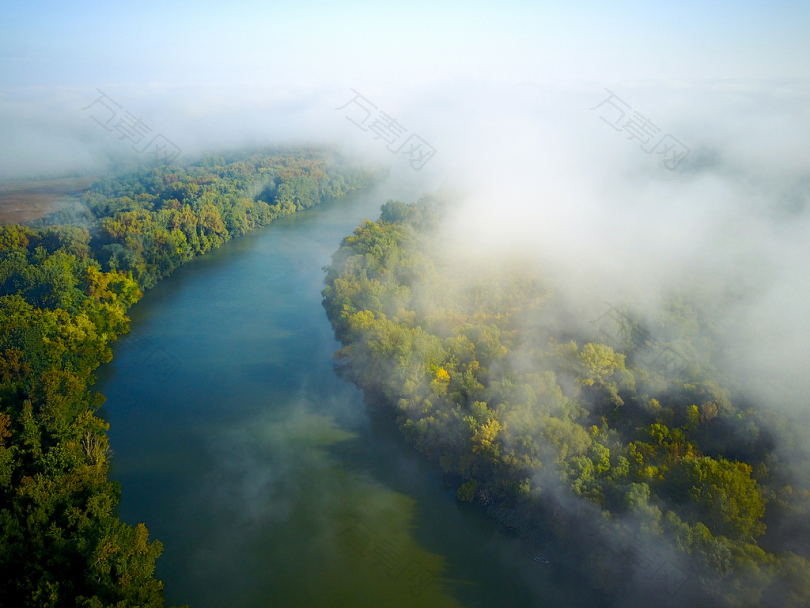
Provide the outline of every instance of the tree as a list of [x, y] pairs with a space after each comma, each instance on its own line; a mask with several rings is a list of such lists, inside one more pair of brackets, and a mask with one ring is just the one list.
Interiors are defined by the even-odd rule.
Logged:
[[669, 475], [667, 486], [670, 495], [681, 504], [693, 504], [697, 509], [701, 518], [713, 533], [723, 535], [733, 539], [749, 541], [765, 533], [765, 525], [761, 521], [765, 513], [765, 503], [758, 482], [751, 477], [752, 468], [744, 463], [706, 457], [692, 458], [687, 457], [681, 460]]

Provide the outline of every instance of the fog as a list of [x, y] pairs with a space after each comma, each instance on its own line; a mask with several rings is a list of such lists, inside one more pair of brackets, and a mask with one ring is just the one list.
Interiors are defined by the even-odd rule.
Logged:
[[[145, 160], [112, 126], [127, 111], [177, 146], [183, 159], [234, 147], [324, 143], [388, 168], [394, 179], [412, 182], [425, 192], [450, 188], [465, 195], [446, 242], [471, 254], [490, 256], [517, 249], [534, 257], [583, 315], [598, 314], [606, 299], [640, 309], [655, 308], [663, 296], [700, 285], [720, 305], [731, 328], [728, 363], [757, 398], [799, 410], [810, 382], [804, 369], [810, 359], [808, 208], [810, 173], [806, 143], [810, 130], [810, 43], [805, 35], [810, 9], [800, 3], [687, 3], [655, 8], [642, 3], [575, 3], [562, 8], [552, 4], [410, 3], [382, 7], [368, 3], [271, 5], [264, 4], [148, 3], [131, 12], [122, 5], [89, 2], [67, 5], [45, 2], [0, 8], [3, 32], [0, 44], [0, 180], [101, 173]], [[371, 132], [361, 105], [387, 114], [437, 150], [418, 172]], [[635, 112], [654, 123], [652, 145], [669, 133], [690, 151], [672, 171], [621, 128]], [[110, 101], [98, 105], [101, 90]]]
[[[145, 157], [100, 124], [109, 114], [95, 102], [102, 93], [181, 149], [178, 163], [211, 152], [247, 146], [325, 144], [388, 169], [392, 180], [409, 183], [425, 193], [448, 189], [460, 197], [441, 236], [450, 253], [474, 267], [477, 261], [518, 255], [530, 260], [583, 327], [605, 310], [606, 301], [652, 316], [672, 294], [688, 294], [716, 312], [724, 338], [718, 361], [726, 372], [734, 374], [751, 400], [802, 418], [808, 414], [810, 347], [810, 152], [810, 4], [795, 2], [686, 2], [656, 6], [646, 3], [362, 3], [148, 3], [140, 5], [42, 2], [0, 7], [0, 180], [100, 173], [141, 161]], [[366, 129], [362, 104], [393, 117], [437, 151], [419, 170]], [[649, 149], [668, 133], [689, 151], [674, 164]], [[657, 128], [647, 145], [621, 128], [637, 111]]]

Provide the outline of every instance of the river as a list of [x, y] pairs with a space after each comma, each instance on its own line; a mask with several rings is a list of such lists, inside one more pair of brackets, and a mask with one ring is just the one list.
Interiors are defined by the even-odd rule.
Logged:
[[152, 537], [165, 543], [156, 574], [165, 584], [167, 602], [198, 608], [309, 607], [384, 608], [409, 607], [589, 607], [598, 605], [597, 596], [569, 581], [562, 566], [533, 563], [531, 550], [473, 505], [459, 504], [437, 468], [405, 445], [393, 423], [364, 405], [361, 392], [334, 375], [332, 355], [338, 347], [321, 304], [323, 268], [341, 241], [364, 218], [377, 219], [380, 205], [397, 192], [383, 185], [278, 220], [185, 265], [155, 287], [131, 310], [132, 331], [115, 345], [113, 362], [100, 368], [97, 389], [108, 397], [101, 414], [109, 421], [113, 462], [112, 477], [122, 483], [121, 518], [131, 524], [145, 522]]

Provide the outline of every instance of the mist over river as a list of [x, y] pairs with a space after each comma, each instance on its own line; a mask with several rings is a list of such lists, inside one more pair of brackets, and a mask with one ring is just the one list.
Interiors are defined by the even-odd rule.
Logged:
[[114, 360], [100, 369], [96, 388], [108, 398], [101, 414], [111, 423], [112, 477], [122, 483], [121, 518], [131, 524], [146, 523], [151, 535], [164, 543], [164, 553], [157, 563], [157, 575], [165, 584], [167, 601], [193, 607], [442, 607], [601, 606], [599, 595], [569, 580], [562, 565], [532, 562], [533, 549], [471, 505], [459, 503], [436, 467], [405, 444], [392, 422], [365, 406], [361, 392], [335, 375], [332, 356], [338, 346], [321, 304], [323, 269], [341, 241], [364, 218], [375, 219], [386, 199], [415, 200], [414, 194], [385, 184], [278, 220], [181, 267], [131, 308], [131, 332], [114, 347]]

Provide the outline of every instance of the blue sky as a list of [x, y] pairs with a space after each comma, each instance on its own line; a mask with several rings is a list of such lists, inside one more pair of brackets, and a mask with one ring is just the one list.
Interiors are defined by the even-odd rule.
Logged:
[[491, 3], [469, 2], [294, 2], [33, 2], [4, 2], [0, 11], [0, 87], [54, 87], [155, 84], [167, 86], [252, 84], [259, 79], [304, 86], [327, 82], [430, 82], [454, 80], [490, 80], [512, 82], [574, 80], [807, 78], [810, 74], [810, 2], [507, 2]]

